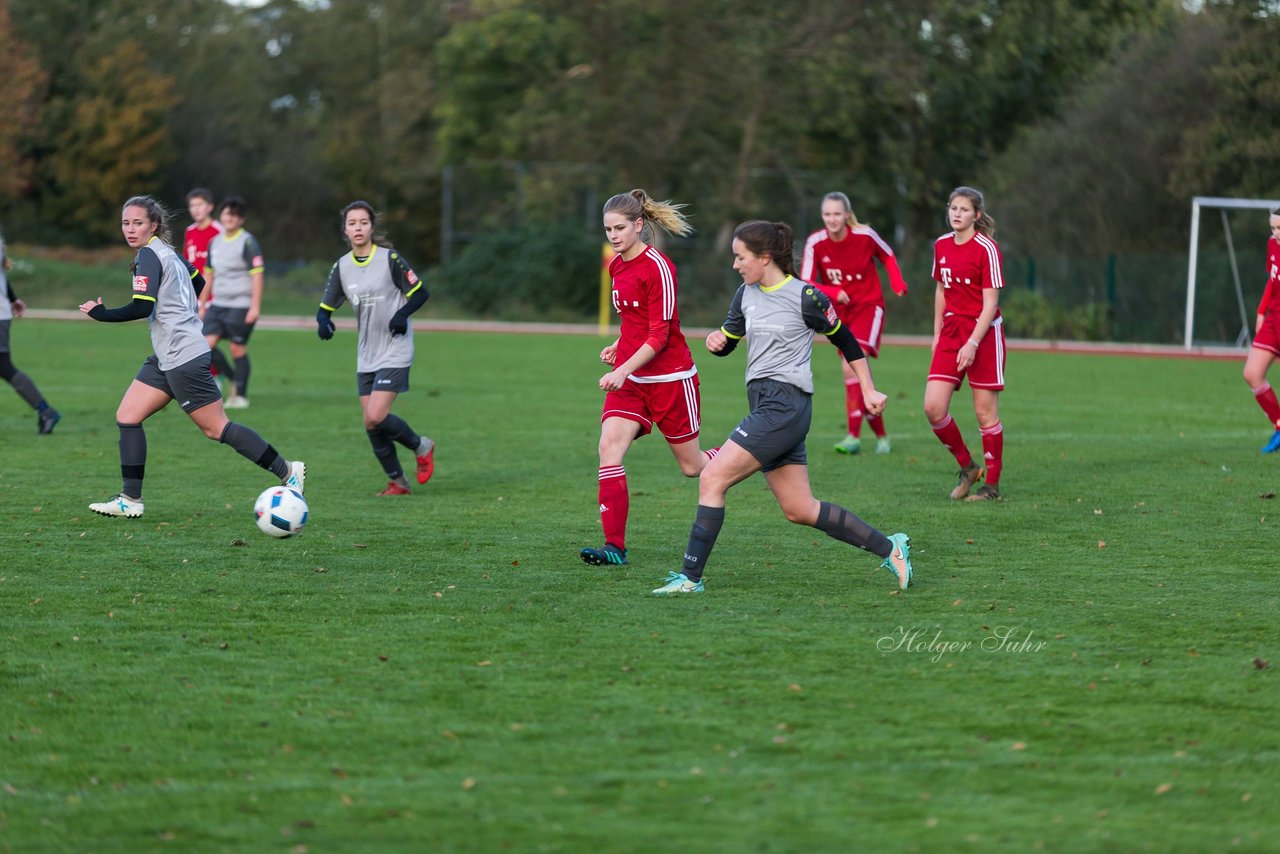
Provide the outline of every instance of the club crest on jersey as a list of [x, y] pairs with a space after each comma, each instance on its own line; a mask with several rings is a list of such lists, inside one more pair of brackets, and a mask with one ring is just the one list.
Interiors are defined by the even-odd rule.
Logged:
[[138, 275], [133, 276], [133, 292], [144, 292], [148, 289], [149, 281], [149, 277]]
[[838, 316], [833, 306], [829, 304], [828, 305], [825, 312], [827, 322], [833, 326], [838, 323]]
[[258, 256], [254, 256], [251, 266], [254, 267], [260, 267], [264, 266], [264, 257], [260, 255]]
[[418, 282], [418, 278], [412, 269], [408, 269], [406, 272], [406, 279], [410, 285], [416, 285]]

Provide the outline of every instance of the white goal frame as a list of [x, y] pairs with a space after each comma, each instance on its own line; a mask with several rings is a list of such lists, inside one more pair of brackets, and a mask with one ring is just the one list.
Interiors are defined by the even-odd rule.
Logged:
[[1249, 199], [1197, 196], [1192, 198], [1190, 242], [1188, 256], [1187, 298], [1184, 332], [1184, 350], [1193, 350], [1192, 337], [1195, 307], [1195, 300], [1201, 208], [1220, 209], [1242, 323], [1242, 328], [1236, 342], [1237, 346], [1247, 346], [1253, 331], [1245, 305], [1231, 232], [1225, 215], [1228, 209], [1273, 209], [1280, 206], [1280, 200]]

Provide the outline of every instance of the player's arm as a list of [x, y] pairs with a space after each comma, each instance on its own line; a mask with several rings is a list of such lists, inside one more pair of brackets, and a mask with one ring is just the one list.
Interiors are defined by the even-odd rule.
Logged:
[[896, 295], [902, 296], [907, 293], [908, 287], [903, 277], [895, 255], [891, 247], [872, 229], [868, 228], [869, 236], [872, 242], [874, 257], [879, 260], [889, 276], [891, 287]]
[[963, 371], [973, 363], [978, 347], [990, 328], [998, 309], [999, 289], [987, 287], [982, 290], [983, 306], [974, 329], [969, 340], [960, 347], [957, 357], [957, 368]]
[[1266, 314], [1270, 306], [1271, 300], [1274, 298], [1273, 291], [1275, 280], [1269, 280], [1263, 294], [1258, 307], [1255, 328], [1255, 335], [1260, 331]]
[[406, 296], [406, 302], [392, 317], [387, 326], [393, 336], [406, 334], [408, 330], [408, 318], [429, 300], [429, 293], [421, 280], [398, 252], [390, 251], [388, 261], [394, 285]]
[[184, 258], [184, 260], [192, 286], [198, 301], [206, 285], [206, 281], [198, 269], [193, 263]]
[[746, 334], [746, 326], [744, 313], [741, 305], [746, 285], [740, 285], [735, 293], [724, 321], [719, 329], [713, 331], [707, 336], [706, 345], [709, 351], [718, 356], [726, 356], [731, 353]]
[[339, 265], [336, 261], [331, 268], [322, 300], [316, 314], [317, 327], [317, 334], [323, 340], [328, 340], [332, 338], [336, 328], [331, 318], [334, 311], [342, 305], [345, 300], [345, 294], [342, 287]]
[[244, 259], [249, 271], [251, 286], [251, 304], [246, 314], [245, 322], [250, 324], [255, 323], [261, 312], [261, 305], [264, 287], [264, 280], [265, 266], [263, 254], [259, 242], [251, 235], [247, 235], [244, 244]]
[[154, 308], [163, 273], [162, 264], [153, 250], [144, 246], [138, 253], [135, 263], [133, 281], [133, 297], [130, 303], [113, 309], [106, 308], [102, 303], [101, 298], [83, 303], [79, 309], [93, 319], [104, 322], [124, 322], [143, 319], [149, 316]]
[[802, 290], [801, 297], [803, 319], [809, 328], [826, 336], [840, 351], [860, 382], [867, 411], [874, 415], [882, 413], [888, 398], [876, 389], [869, 362], [862, 348], [847, 326], [840, 321], [829, 299], [817, 289], [807, 287]]

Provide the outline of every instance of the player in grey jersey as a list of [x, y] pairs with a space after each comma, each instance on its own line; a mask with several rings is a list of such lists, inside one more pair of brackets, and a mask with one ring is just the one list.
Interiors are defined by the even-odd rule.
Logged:
[[[212, 363], [218, 374], [226, 376], [234, 385], [233, 393], [226, 399], [225, 407], [229, 409], [248, 408], [247, 390], [251, 367], [247, 346], [260, 313], [264, 286], [264, 262], [262, 250], [256, 238], [244, 229], [246, 205], [240, 196], [229, 196], [224, 200], [219, 219], [223, 232], [213, 237], [208, 246], [207, 286], [202, 303], [203, 332], [211, 349]], [[235, 368], [230, 365], [217, 345], [225, 337], [228, 341]]]
[[734, 267], [744, 281], [736, 292], [722, 328], [707, 335], [707, 349], [716, 355], [728, 355], [744, 337], [748, 344], [746, 379], [751, 412], [733, 431], [717, 456], [700, 473], [699, 504], [680, 572], [671, 572], [654, 595], [703, 592], [705, 566], [724, 521], [727, 490], [760, 470], [788, 521], [815, 527], [830, 536], [883, 557], [881, 566], [895, 575], [902, 591], [911, 583], [910, 538], [901, 532], [888, 537], [843, 507], [814, 498], [809, 482], [805, 441], [811, 421], [813, 382], [810, 364], [814, 331], [824, 334], [838, 347], [862, 384], [866, 408], [875, 415], [884, 410], [886, 396], [875, 388], [868, 362], [856, 339], [838, 318], [827, 297], [810, 284], [793, 278], [793, 237], [789, 225], [756, 220], [738, 226], [733, 236]]
[[210, 371], [210, 349], [203, 336], [196, 303], [204, 279], [171, 246], [167, 211], [149, 196], [134, 196], [125, 202], [122, 213], [122, 231], [127, 244], [137, 252], [132, 267], [132, 301], [124, 306], [107, 310], [100, 298], [84, 302], [79, 309], [95, 320], [112, 323], [148, 318], [154, 353], [146, 359], [116, 410], [123, 488], [118, 495], [106, 501], [89, 504], [90, 509], [102, 515], [135, 518], [143, 516], [142, 486], [148, 447], [141, 423], [175, 399], [208, 438], [230, 445], [239, 453], [277, 476], [282, 484], [303, 493], [307, 466], [299, 461], [289, 462], [253, 430], [228, 420], [223, 409], [221, 395]]
[[3, 237], [0, 235], [0, 379], [4, 379], [37, 413], [37, 428], [39, 434], [50, 434], [62, 416], [49, 405], [30, 376], [16, 367], [12, 362], [10, 347], [10, 327], [13, 319], [25, 314], [25, 304], [17, 297], [6, 275], [12, 266], [6, 251]]
[[389, 496], [410, 494], [410, 488], [395, 448], [397, 441], [415, 454], [417, 483], [426, 484], [434, 470], [434, 440], [416, 433], [403, 419], [390, 411], [398, 393], [409, 390], [409, 374], [414, 358], [414, 342], [409, 316], [427, 301], [429, 292], [402, 256], [382, 240], [377, 230], [377, 215], [369, 202], [354, 201], [341, 211], [343, 234], [352, 249], [332, 266], [324, 295], [316, 316], [320, 339], [331, 340], [335, 329], [331, 314], [348, 300], [356, 313], [358, 337], [357, 354], [357, 387], [367, 436], [390, 482], [378, 495]]

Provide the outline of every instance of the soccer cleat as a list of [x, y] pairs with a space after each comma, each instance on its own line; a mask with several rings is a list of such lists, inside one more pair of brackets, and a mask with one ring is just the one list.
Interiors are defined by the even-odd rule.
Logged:
[[988, 482], [966, 497], [966, 501], [1000, 500], [1001, 495], [997, 486], [989, 483]]
[[248, 408], [250, 404], [248, 398], [234, 393], [231, 397], [227, 398], [224, 404], [224, 409], [244, 409]]
[[426, 484], [432, 476], [434, 471], [434, 458], [435, 442], [429, 439], [422, 440], [430, 443], [430, 447], [425, 454], [416, 457], [416, 476], [418, 484]]
[[51, 408], [49, 408], [38, 414], [38, 434], [45, 435], [52, 433], [53, 429], [61, 419], [60, 412]]
[[959, 470], [957, 485], [950, 494], [951, 500], [960, 500], [965, 498], [973, 486], [981, 477], [983, 473], [983, 468], [975, 464]]
[[304, 494], [304, 488], [307, 471], [305, 463], [298, 461], [293, 461], [289, 463], [289, 475], [282, 481], [282, 485], [294, 490], [300, 494]]
[[881, 567], [894, 574], [898, 581], [901, 590], [906, 590], [912, 582], [912, 566], [910, 560], [910, 537], [904, 533], [896, 533], [888, 537], [893, 546], [891, 553], [883, 560]]
[[624, 565], [628, 563], [626, 549], [621, 549], [607, 542], [603, 547], [597, 549], [588, 547], [581, 549], [580, 556], [583, 562], [593, 566], [614, 565]]
[[410, 489], [402, 486], [393, 481], [389, 481], [387, 487], [383, 490], [377, 493], [378, 496], [392, 496], [407, 495], [411, 494]]
[[1261, 452], [1265, 454], [1273, 453], [1280, 449], [1280, 429], [1277, 429], [1269, 441], [1261, 448]]
[[878, 438], [876, 443], [875, 452], [877, 454], [889, 454], [891, 451], [891, 443], [890, 438], [886, 435]]
[[704, 583], [701, 578], [697, 582], [691, 581], [684, 573], [670, 572], [663, 585], [651, 591], [653, 596], [661, 596], [685, 593], [699, 593], [704, 592]]
[[847, 435], [844, 439], [834, 445], [834, 450], [838, 453], [853, 455], [858, 454], [861, 449], [860, 439], [851, 435]]
[[127, 497], [122, 493], [107, 501], [92, 503], [88, 506], [90, 510], [101, 515], [114, 517], [137, 518], [143, 516], [144, 508], [142, 500]]

